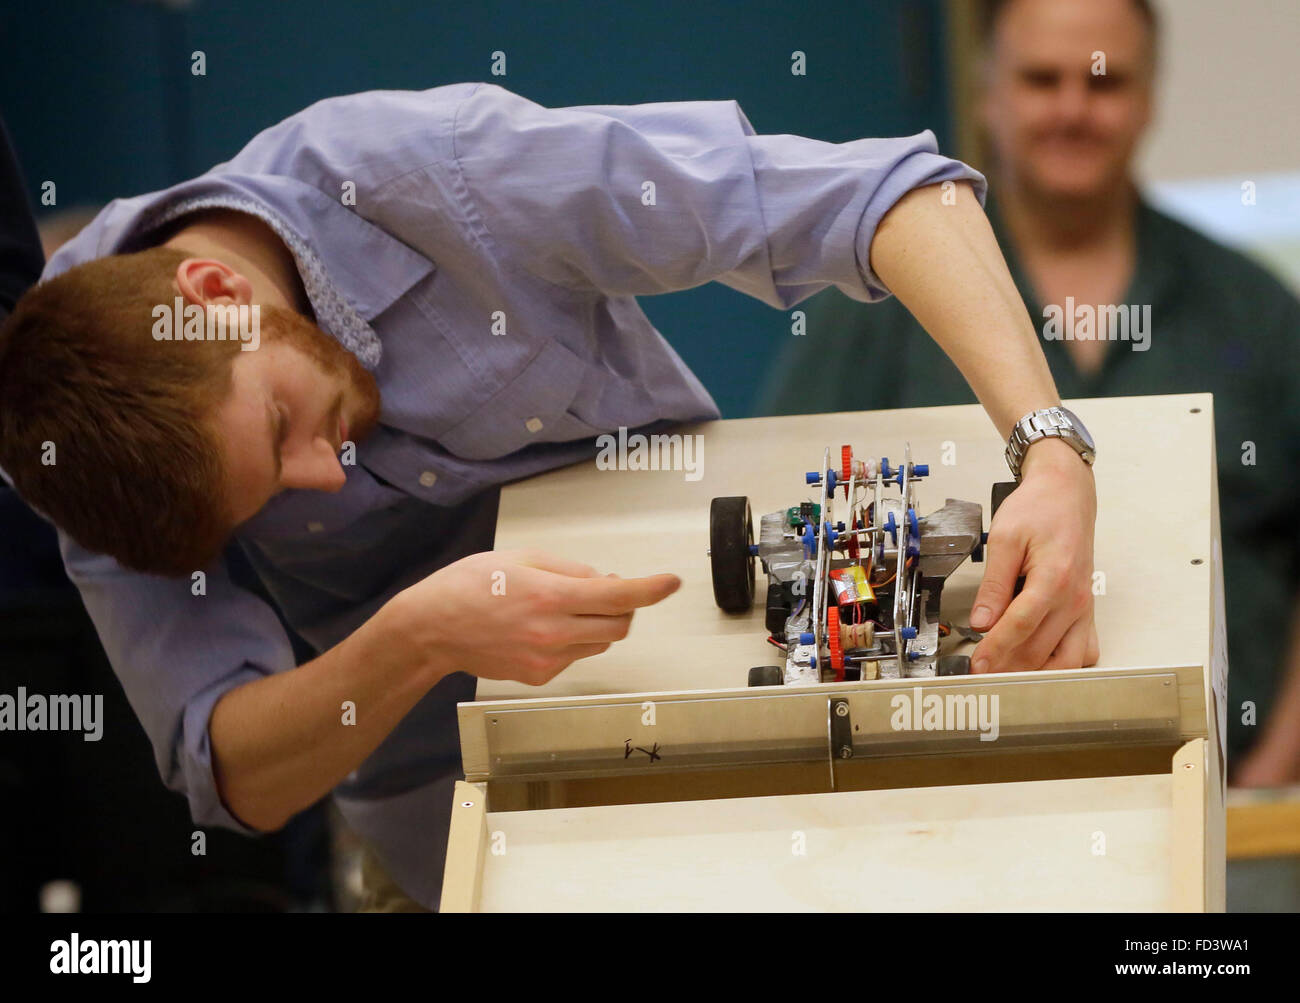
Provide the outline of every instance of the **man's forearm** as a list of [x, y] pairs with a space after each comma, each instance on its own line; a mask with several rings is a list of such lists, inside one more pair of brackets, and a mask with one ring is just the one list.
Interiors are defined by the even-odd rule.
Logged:
[[1013, 424], [1030, 411], [1059, 404], [1059, 396], [1030, 320], [995, 237], [969, 182], [956, 182], [953, 204], [944, 204], [942, 185], [933, 185], [913, 190], [897, 202], [878, 224], [871, 246], [871, 268], [955, 363], [980, 400], [1004, 439], [1010, 435]]
[[[263, 831], [278, 829], [293, 815], [323, 797], [363, 762], [444, 673], [433, 666], [422, 665], [407, 646], [396, 643], [395, 631], [388, 629], [386, 607], [345, 640], [317, 658], [297, 668], [245, 684], [225, 694], [215, 706], [209, 724], [214, 770], [224, 804], [244, 824]], [[355, 724], [344, 724], [344, 703], [355, 704]]]
[[[231, 690], [216, 704], [208, 726], [217, 785], [225, 806], [246, 825], [264, 831], [280, 827], [295, 813], [317, 801], [357, 768], [428, 691], [447, 675], [458, 670], [480, 678], [509, 679], [541, 686], [575, 660], [596, 655], [627, 635], [634, 611], [660, 601], [681, 585], [677, 576], [665, 573], [632, 580], [600, 575], [594, 568], [534, 551], [487, 551], [459, 559], [399, 593], [348, 638], [311, 663]], [[355, 723], [344, 723], [344, 702], [355, 704]]]
[[[909, 191], [882, 219], [873, 236], [870, 257], [873, 271], [910, 311], [962, 372], [1004, 440], [1018, 420], [1030, 412], [1059, 404], [1059, 396], [1031, 322], [989, 224], [968, 182], [957, 182], [948, 200], [942, 184]], [[1091, 589], [1097, 492], [1093, 473], [1067, 441], [1049, 436], [1028, 450], [1021, 465], [1022, 484], [990, 524], [990, 553], [971, 613], [971, 626], [986, 633], [972, 657], [973, 674], [1041, 668], [1074, 668], [1095, 663], [1100, 654]], [[1016, 581], [1023, 575], [1026, 584], [1017, 594]]]

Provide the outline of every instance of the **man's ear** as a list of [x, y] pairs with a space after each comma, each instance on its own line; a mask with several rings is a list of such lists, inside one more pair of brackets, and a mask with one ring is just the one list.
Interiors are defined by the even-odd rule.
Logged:
[[248, 279], [225, 263], [212, 258], [187, 258], [178, 265], [174, 281], [177, 290], [188, 303], [204, 306], [211, 305], [242, 305], [251, 303], [252, 287]]

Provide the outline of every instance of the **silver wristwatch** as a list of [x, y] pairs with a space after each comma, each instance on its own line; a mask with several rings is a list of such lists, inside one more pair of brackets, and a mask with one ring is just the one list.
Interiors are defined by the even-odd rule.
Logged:
[[1094, 462], [1096, 453], [1094, 441], [1081, 420], [1070, 410], [1058, 406], [1031, 412], [1016, 423], [1009, 438], [1005, 454], [1007, 463], [1017, 482], [1021, 480], [1021, 465], [1028, 447], [1035, 442], [1046, 437], [1056, 437], [1063, 440], [1078, 452], [1082, 460], [1091, 466]]

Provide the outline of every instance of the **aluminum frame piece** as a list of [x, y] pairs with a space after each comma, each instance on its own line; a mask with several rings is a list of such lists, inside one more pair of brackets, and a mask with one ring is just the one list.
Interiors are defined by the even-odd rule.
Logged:
[[[846, 701], [851, 724], [851, 757], [1006, 751], [1012, 748], [1083, 747], [1101, 744], [1160, 744], [1195, 736], [1188, 688], [1200, 683], [1199, 669], [1164, 667], [1141, 672], [1125, 670], [980, 677], [939, 677], [922, 683], [904, 680], [830, 684], [819, 687], [779, 687], [466, 703], [458, 707], [465, 773], [467, 781], [570, 779], [831, 760], [831, 701]], [[969, 727], [913, 728], [916, 718], [899, 719], [899, 707], [934, 695], [947, 703], [995, 705], [998, 719], [996, 741], [981, 740], [979, 729]]]

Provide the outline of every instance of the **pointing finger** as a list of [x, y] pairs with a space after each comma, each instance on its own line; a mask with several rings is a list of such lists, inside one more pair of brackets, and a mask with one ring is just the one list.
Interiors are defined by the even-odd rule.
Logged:
[[682, 581], [676, 575], [665, 573], [640, 578], [624, 579], [601, 577], [570, 581], [565, 588], [570, 612], [615, 616], [658, 603], [679, 589]]

